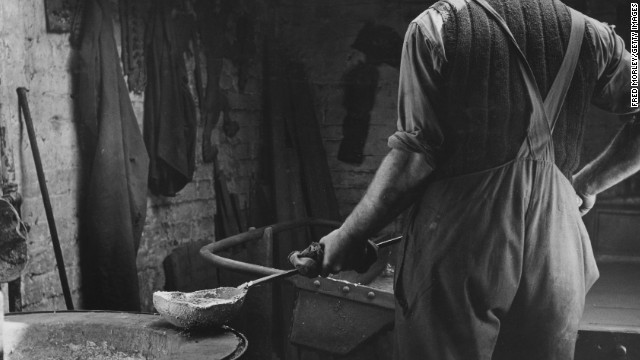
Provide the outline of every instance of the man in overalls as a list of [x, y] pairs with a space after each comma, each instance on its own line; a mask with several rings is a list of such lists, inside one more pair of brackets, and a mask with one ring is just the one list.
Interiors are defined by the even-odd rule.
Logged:
[[323, 238], [324, 257], [321, 272], [322, 276], [355, 267], [367, 239], [410, 206], [397, 269], [394, 289], [396, 298], [395, 349], [396, 359], [572, 359], [586, 293], [599, 275], [581, 215], [593, 206], [596, 194], [640, 170], [640, 126], [632, 121], [626, 124], [605, 153], [574, 176], [579, 162], [585, 114], [590, 103], [617, 114], [632, 114], [638, 111], [630, 106], [630, 57], [622, 41], [610, 27], [587, 17], [554, 0], [441, 0], [411, 22], [405, 37], [399, 83], [398, 131], [389, 138], [390, 152], [384, 160], [366, 194], [341, 227]]

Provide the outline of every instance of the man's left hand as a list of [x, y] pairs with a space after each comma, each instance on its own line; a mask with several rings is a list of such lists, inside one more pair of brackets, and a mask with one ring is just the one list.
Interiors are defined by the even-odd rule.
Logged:
[[581, 216], [583, 216], [589, 212], [593, 207], [595, 205], [596, 199], [596, 195], [592, 195], [584, 194], [578, 192], [577, 194], [576, 192], [578, 205]]

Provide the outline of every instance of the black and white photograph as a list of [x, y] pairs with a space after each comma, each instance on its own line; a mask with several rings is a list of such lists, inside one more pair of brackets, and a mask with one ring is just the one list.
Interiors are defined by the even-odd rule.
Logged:
[[636, 0], [0, 0], [0, 360], [640, 360], [640, 3]]

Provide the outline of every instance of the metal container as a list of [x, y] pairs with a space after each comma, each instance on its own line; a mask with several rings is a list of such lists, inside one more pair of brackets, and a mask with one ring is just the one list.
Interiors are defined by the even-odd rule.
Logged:
[[90, 359], [95, 358], [115, 360], [126, 359], [158, 359], [169, 360], [178, 359], [185, 360], [208, 359], [237, 359], [245, 352], [247, 345], [246, 338], [240, 333], [228, 327], [200, 331], [186, 332], [176, 328], [156, 314], [148, 314], [102, 311], [60, 311], [54, 312], [12, 313], [6, 315], [4, 323], [4, 352], [5, 360], [40, 359]]

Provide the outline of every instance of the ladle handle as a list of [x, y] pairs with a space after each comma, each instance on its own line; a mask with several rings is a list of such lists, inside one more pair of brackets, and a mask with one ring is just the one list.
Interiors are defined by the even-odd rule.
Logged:
[[275, 274], [260, 278], [256, 280], [252, 281], [246, 283], [245, 288], [247, 288], [266, 283], [277, 279], [284, 278], [298, 274], [298, 270], [296, 269], [292, 269], [290, 270], [282, 271], [281, 273]]
[[[275, 280], [295, 275], [299, 273], [298, 269], [290, 269], [292, 270], [282, 271], [282, 272], [263, 277], [256, 280], [245, 283], [242, 287], [247, 288], [266, 283]], [[399, 236], [389, 239], [376, 243], [372, 243], [378, 248], [383, 248], [394, 244], [399, 242], [402, 238], [402, 236]]]

